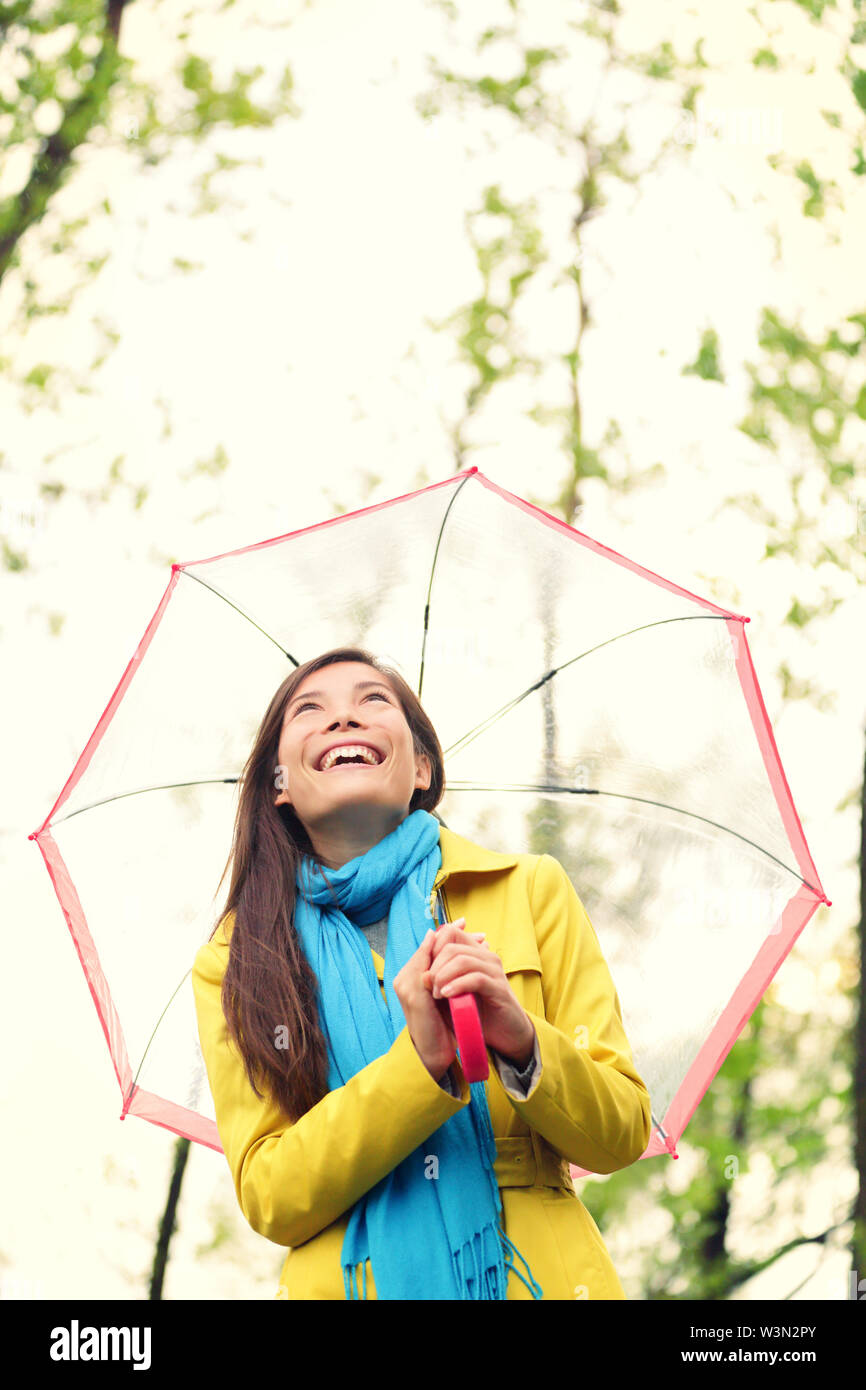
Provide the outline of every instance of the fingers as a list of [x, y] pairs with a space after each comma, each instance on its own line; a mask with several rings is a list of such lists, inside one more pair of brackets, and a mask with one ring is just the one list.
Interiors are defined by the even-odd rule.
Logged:
[[433, 938], [433, 959], [436, 959], [445, 947], [457, 943], [481, 943], [486, 941], [485, 933], [470, 933], [465, 930], [465, 918], [459, 918], [455, 922], [442, 924], [436, 931]]
[[442, 999], [446, 1001], [459, 995], [469, 993], [487, 995], [493, 992], [494, 980], [491, 975], [476, 970], [441, 984], [434, 984], [432, 991], [434, 1000]]
[[432, 948], [435, 934], [431, 928], [421, 941], [413, 956], [408, 959], [399, 971], [395, 973], [393, 980], [394, 991], [401, 1003], [405, 1005], [409, 997], [418, 990], [419, 982], [423, 988], [430, 989], [425, 980], [426, 968], [432, 961]]
[[[484, 933], [467, 933], [460, 924], [466, 922], [463, 917], [452, 923], [445, 923], [436, 930], [429, 930], [421, 942], [417, 952], [418, 960], [414, 970], [423, 962], [426, 967], [419, 970], [420, 983], [425, 990], [439, 999], [438, 993], [434, 993], [436, 979], [443, 968], [452, 974], [454, 965], [458, 962], [458, 970], [490, 959], [492, 955], [498, 961], [488, 945]], [[395, 978], [395, 990], [398, 994], [398, 979], [402, 987], [412, 973], [408, 963]]]
[[481, 955], [471, 950], [444, 957], [425, 973], [425, 983], [428, 976], [432, 986], [431, 991], [435, 999], [451, 994], [478, 990], [481, 979], [489, 984], [505, 979], [500, 960], [488, 950], [485, 954]]
[[463, 934], [459, 940], [436, 942], [429, 958], [428, 971], [437, 976], [442, 969], [451, 966], [455, 960], [471, 958], [472, 962], [485, 961], [494, 958], [498, 963], [499, 959], [483, 938], [476, 938]]

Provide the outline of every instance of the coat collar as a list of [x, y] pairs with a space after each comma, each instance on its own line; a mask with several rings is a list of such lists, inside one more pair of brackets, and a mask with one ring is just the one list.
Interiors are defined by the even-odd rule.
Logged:
[[447, 875], [462, 872], [474, 872], [505, 869], [516, 866], [519, 861], [519, 855], [508, 855], [485, 848], [449, 829], [440, 822], [440, 845], [442, 860], [442, 868], [437, 877], [437, 882]]
[[[453, 874], [466, 872], [470, 873], [501, 870], [517, 866], [519, 862], [519, 855], [508, 855], [488, 849], [458, 834], [440, 822], [440, 846], [442, 865], [435, 877], [430, 899], [441, 882]], [[226, 944], [234, 924], [234, 911], [218, 927], [212, 935], [213, 940], [220, 931], [221, 938]]]

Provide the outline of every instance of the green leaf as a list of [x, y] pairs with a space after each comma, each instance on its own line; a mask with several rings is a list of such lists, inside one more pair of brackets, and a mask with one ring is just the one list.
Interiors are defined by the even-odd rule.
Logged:
[[807, 12], [813, 21], [821, 21], [825, 8], [835, 8], [835, 0], [794, 0], [794, 2]]
[[682, 370], [682, 375], [694, 374], [705, 380], [713, 380], [721, 382], [724, 380], [719, 361], [719, 343], [718, 336], [714, 329], [709, 328], [703, 332], [699, 352], [694, 362], [685, 366]]
[[822, 217], [825, 210], [824, 190], [830, 183], [822, 183], [809, 162], [804, 160], [797, 165], [795, 171], [798, 178], [804, 183], [810, 194], [803, 206], [803, 212], [805, 216]]
[[4, 538], [2, 542], [4, 567], [11, 572], [17, 572], [29, 568], [29, 563], [27, 557], [23, 552], [15, 551], [11, 548]]
[[788, 623], [795, 626], [802, 627], [809, 621], [809, 611], [795, 598], [788, 612], [785, 617], [784, 622]]
[[33, 367], [24, 379], [25, 384], [30, 385], [34, 385], [43, 391], [49, 379], [56, 370], [54, 366], [44, 363], [40, 363]]

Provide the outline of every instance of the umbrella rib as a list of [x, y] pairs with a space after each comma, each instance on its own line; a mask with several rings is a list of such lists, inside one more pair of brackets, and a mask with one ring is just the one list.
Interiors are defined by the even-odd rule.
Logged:
[[212, 784], [232, 784], [238, 781], [237, 777], [205, 779], [169, 784], [164, 784], [145, 787], [122, 793], [115, 794], [61, 816], [52, 822], [52, 826], [59, 824], [81, 813], [129, 796], [134, 796], [157, 790], [165, 790], [179, 787], [198, 786]]
[[281, 653], [294, 663], [297, 668], [301, 663], [295, 658], [268, 632], [224, 594], [190, 571], [181, 568], [181, 573], [190, 577], [235, 609], [235, 611], [277, 646]]
[[640, 631], [656, 626], [671, 622], [698, 620], [727, 621], [726, 615], [706, 614], [692, 614], [654, 621], [616, 635], [599, 643], [549, 671], [532, 685], [511, 700], [444, 750], [445, 755], [451, 754], [460, 749], [510, 711], [519, 703], [562, 670], [607, 645]]
[[440, 545], [447, 517], [461, 489], [472, 475], [468, 473], [454, 491], [449, 501], [441, 522], [434, 552], [431, 568], [424, 614], [424, 621], [420, 669], [417, 694], [420, 700], [423, 681], [426, 644], [428, 632], [430, 601], [433, 579]]
[[192, 966], [185, 974], [173, 992], [163, 1009], [146, 1044], [130, 1087], [129, 1093], [125, 1098], [125, 1102], [129, 1101], [136, 1087], [139, 1076], [149, 1049], [163, 1018], [183, 985], [192, 972]]
[[506, 791], [548, 793], [562, 793], [580, 795], [597, 795], [632, 800], [670, 810], [677, 814], [700, 820], [745, 842], [789, 872], [824, 902], [824, 895], [797, 872], [762, 846], [731, 828], [702, 815], [671, 804], [627, 793], [618, 793], [597, 788], [577, 788], [558, 785], [530, 784], [483, 784], [448, 781], [448, 791]]

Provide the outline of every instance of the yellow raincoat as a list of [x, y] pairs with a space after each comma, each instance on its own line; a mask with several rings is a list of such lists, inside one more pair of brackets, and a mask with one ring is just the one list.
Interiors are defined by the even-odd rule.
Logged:
[[[567, 1163], [606, 1175], [639, 1160], [651, 1137], [650, 1095], [635, 1067], [624, 1028], [618, 996], [591, 923], [563, 867], [551, 855], [503, 854], [488, 850], [440, 826], [441, 867], [432, 890], [446, 881], [450, 918], [466, 917], [466, 931], [486, 933], [487, 945], [501, 958], [510, 986], [535, 1027], [538, 1074], [525, 1099], [499, 1054], [487, 1049], [492, 1065], [485, 1087], [498, 1156], [495, 1167], [502, 1203], [501, 1226], [528, 1263], [545, 1300], [626, 1298], [597, 1225], [575, 1192]], [[356, 1201], [470, 1101], [470, 1091], [457, 1058], [450, 1069], [460, 1093], [452, 1097], [427, 1071], [405, 1025], [388, 1050], [292, 1123], [269, 1097], [260, 1102], [249, 1085], [240, 1056], [227, 1036], [220, 994], [233, 918], [231, 913], [196, 954], [192, 976], [200, 1037], [220, 1137], [243, 1215], [255, 1231], [288, 1250], [275, 1297], [293, 1300], [346, 1300], [340, 1256], [350, 1210]], [[531, 1289], [513, 1272], [508, 1272], [507, 1299], [532, 1299]], [[370, 1262], [365, 1273], [367, 1299], [377, 1298]], [[371, 949], [382, 992], [383, 959]]]

